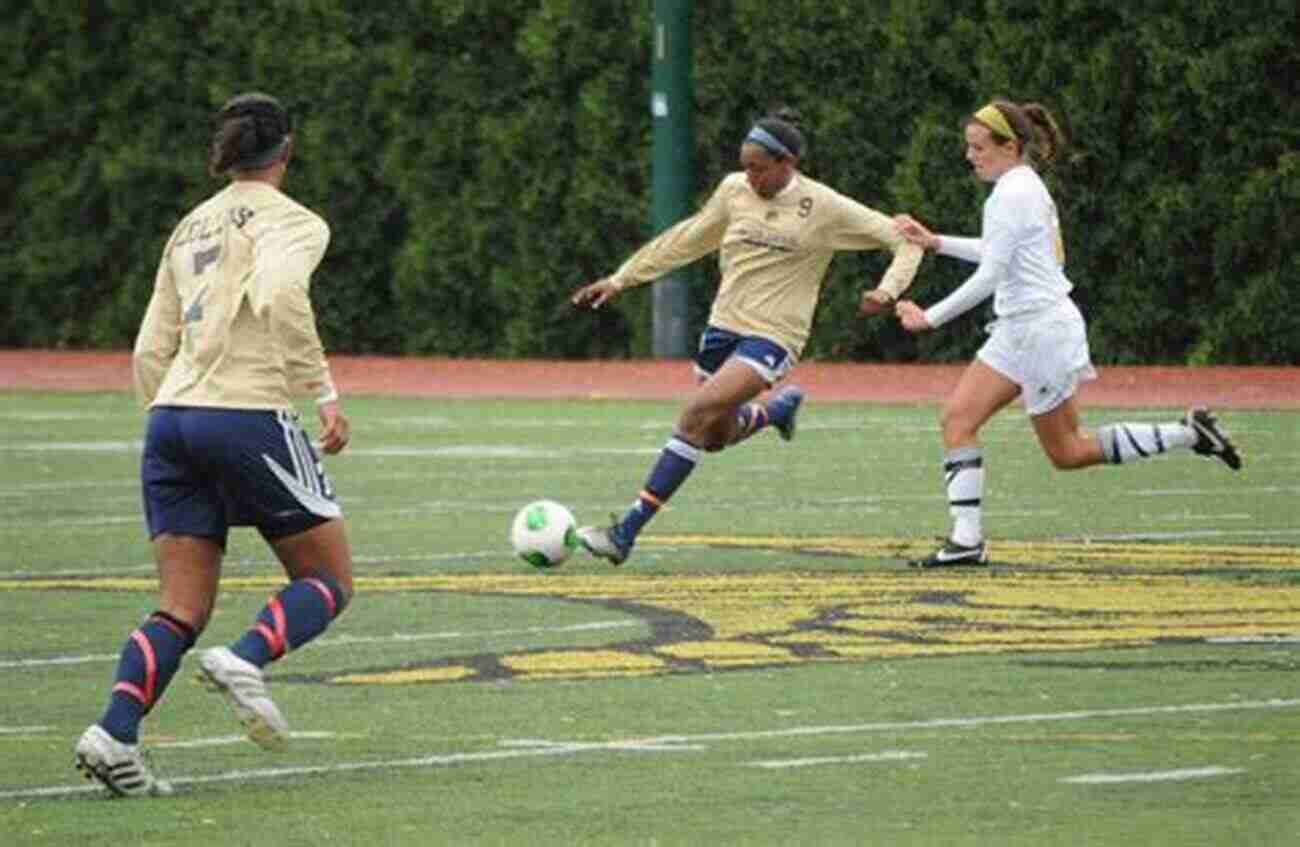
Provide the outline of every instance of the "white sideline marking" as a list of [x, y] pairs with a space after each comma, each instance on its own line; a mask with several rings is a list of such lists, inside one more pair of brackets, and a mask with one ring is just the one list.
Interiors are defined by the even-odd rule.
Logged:
[[42, 442], [23, 444], [2, 444], [0, 448], [18, 452], [141, 452], [143, 448], [143, 441], [138, 439], [127, 441], [108, 440], [100, 441], [68, 442]]
[[52, 728], [48, 726], [28, 726], [24, 727], [21, 726], [17, 727], [0, 727], [0, 735], [13, 735], [39, 733], [48, 731]]
[[[576, 624], [557, 627], [540, 627], [479, 631], [455, 631], [424, 633], [396, 633], [385, 636], [354, 636], [342, 635], [317, 639], [304, 645], [303, 649], [376, 643], [401, 643], [421, 641], [500, 637], [504, 636], [539, 635], [623, 628], [641, 626], [640, 620], [612, 620]], [[24, 659], [0, 661], [0, 670], [19, 669], [47, 666], [86, 664], [118, 660], [119, 654], [91, 654], [89, 655], [54, 657], [44, 659]]]
[[745, 763], [746, 766], [770, 769], [780, 769], [806, 767], [829, 764], [894, 761], [927, 758], [927, 754], [922, 752], [898, 751], [884, 751], [879, 753], [832, 757], [823, 757], [794, 759], [757, 761]]
[[[147, 746], [157, 749], [181, 749], [214, 747], [248, 743], [253, 743], [246, 735], [231, 735], [204, 738], [182, 741], [158, 742]], [[290, 739], [311, 740], [331, 739], [339, 737], [337, 733], [322, 731], [290, 731]]]
[[1247, 710], [1278, 709], [1300, 706], [1300, 699], [1272, 699], [1260, 701], [1244, 701], [1229, 703], [1124, 708], [961, 718], [946, 718], [911, 721], [787, 728], [779, 730], [749, 731], [693, 735], [689, 736], [671, 735], [654, 737], [646, 740], [655, 743], [747, 740], [771, 738], [943, 728], [960, 728], [1017, 723], [1054, 722], [1116, 717], [1149, 716]]
[[[673, 744], [692, 750], [702, 749], [706, 742], [871, 732], [925, 728], [967, 727], [1013, 723], [1080, 720], [1109, 717], [1174, 715], [1196, 713], [1290, 708], [1300, 706], [1300, 699], [1271, 699], [1271, 700], [1075, 711], [1065, 712], [840, 725], [799, 727], [777, 730], [649, 737], [608, 743], [534, 742], [501, 742], [502, 750], [458, 753], [391, 760], [348, 762], [330, 765], [275, 768], [235, 771], [200, 777], [179, 777], [168, 780], [174, 785], [200, 784], [283, 777], [440, 766], [552, 755], [568, 755], [598, 751], [626, 751], [649, 747], [661, 752]], [[0, 800], [65, 796], [100, 791], [96, 786], [53, 786], [0, 792]]]
[[[205, 776], [166, 778], [173, 786], [193, 785], [300, 776], [344, 773], [364, 771], [430, 767], [531, 757], [568, 755], [599, 750], [619, 751], [633, 749], [629, 744], [621, 742], [602, 744], [558, 744], [466, 753], [458, 753], [391, 760], [340, 763], [331, 765], [269, 768], [233, 771]], [[57, 786], [53, 787], [0, 792], [0, 800], [40, 797], [54, 797], [103, 791], [100, 786]]]
[[672, 743], [651, 743], [638, 740], [630, 740], [614, 742], [593, 742], [589, 743], [567, 742], [556, 742], [539, 739], [508, 739], [500, 742], [500, 746], [509, 748], [526, 749], [542, 747], [563, 747], [575, 752], [582, 752], [588, 750], [602, 750], [644, 752], [662, 752], [695, 751], [707, 749], [704, 745]]
[[[25, 578], [45, 579], [67, 577], [85, 577], [89, 582], [86, 587], [93, 588], [93, 581], [142, 572], [155, 573], [157, 565], [153, 563], [116, 567], [112, 570], [91, 573], [85, 568], [54, 570], [21, 570], [0, 571], [0, 579]], [[488, 559], [513, 558], [515, 554], [507, 550], [496, 549], [453, 553], [438, 553], [391, 555], [353, 555], [353, 564], [380, 564], [413, 561], [417, 562], [460, 561], [471, 559]], [[279, 567], [279, 562], [271, 560], [248, 559], [244, 560], [230, 560], [223, 563], [223, 573], [241, 573]]]
[[1060, 779], [1061, 782], [1075, 784], [1115, 784], [1120, 783], [1174, 781], [1244, 773], [1245, 769], [1214, 766], [1182, 769], [1142, 773], [1098, 774], [1088, 774]]

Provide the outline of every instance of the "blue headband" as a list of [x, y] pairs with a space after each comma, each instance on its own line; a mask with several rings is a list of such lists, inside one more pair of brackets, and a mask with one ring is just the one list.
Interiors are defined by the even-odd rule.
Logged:
[[760, 126], [755, 125], [747, 135], [745, 141], [755, 143], [764, 148], [771, 153], [790, 158], [797, 158], [797, 156], [772, 134]]

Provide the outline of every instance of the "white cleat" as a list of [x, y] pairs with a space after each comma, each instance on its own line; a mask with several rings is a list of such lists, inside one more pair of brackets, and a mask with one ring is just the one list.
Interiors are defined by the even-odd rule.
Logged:
[[631, 550], [631, 545], [622, 545], [616, 535], [615, 526], [605, 527], [586, 526], [577, 529], [577, 536], [582, 547], [593, 556], [606, 559], [616, 566], [621, 565], [629, 557]]
[[252, 664], [238, 657], [225, 646], [206, 649], [200, 653], [198, 679], [211, 690], [222, 693], [230, 704], [236, 716], [245, 727], [250, 740], [267, 750], [280, 751], [287, 747], [289, 732], [288, 724], [267, 692], [262, 671]]
[[118, 741], [97, 724], [92, 724], [82, 735], [74, 747], [74, 765], [87, 779], [98, 781], [114, 796], [123, 797], [158, 796], [172, 794], [172, 787], [166, 781], [155, 778], [139, 746]]

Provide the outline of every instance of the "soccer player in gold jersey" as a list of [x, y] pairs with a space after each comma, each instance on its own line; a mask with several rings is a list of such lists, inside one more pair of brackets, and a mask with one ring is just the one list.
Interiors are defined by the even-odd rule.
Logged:
[[581, 287], [570, 298], [575, 306], [598, 308], [630, 287], [644, 284], [717, 250], [722, 278], [694, 362], [699, 382], [632, 507], [609, 527], [582, 526], [578, 536], [588, 552], [618, 565], [629, 557], [638, 533], [683, 483], [706, 452], [720, 451], [772, 425], [783, 439], [791, 440], [803, 394], [796, 385], [782, 386], [761, 403], [754, 399], [785, 377], [795, 365], [807, 341], [822, 283], [836, 251], [890, 249], [894, 257], [878, 286], [863, 293], [858, 312], [873, 315], [889, 310], [914, 277], [923, 252], [900, 236], [889, 217], [859, 203], [808, 177], [798, 169], [806, 148], [797, 113], [785, 108], [757, 121], [746, 134], [739, 151], [741, 171], [726, 175], [701, 211], [669, 228], [635, 252], [614, 274]]
[[351, 434], [321, 345], [308, 292], [311, 275], [323, 257], [331, 234], [324, 220], [280, 191], [295, 142], [289, 116], [277, 99], [257, 92], [231, 98], [218, 114], [208, 171], [230, 183], [189, 213], [177, 226], [163, 251], [152, 296], [135, 343], [134, 366], [137, 393], [149, 410], [141, 469], [145, 515], [159, 574], [159, 608], [133, 631], [123, 647], [106, 711], [81, 736], [73, 749], [77, 767], [120, 797], [165, 793], [166, 784], [154, 776], [137, 743], [140, 721], [158, 702], [181, 661], [206, 626], [216, 595], [229, 526], [254, 526], [273, 549], [291, 582], [269, 599], [248, 631], [231, 645], [204, 649], [199, 656], [200, 679], [224, 695], [254, 742], [273, 750], [288, 742], [287, 722], [265, 689], [262, 667], [321, 633], [343, 610], [352, 596], [352, 560], [342, 514], [314, 447], [297, 421], [294, 396], [314, 395], [321, 425], [320, 448], [331, 455], [345, 448]]

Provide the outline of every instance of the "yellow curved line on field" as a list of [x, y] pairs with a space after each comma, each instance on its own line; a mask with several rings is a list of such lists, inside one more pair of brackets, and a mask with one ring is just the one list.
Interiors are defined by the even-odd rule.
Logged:
[[[825, 571], [712, 572], [670, 575], [639, 573], [635, 567], [595, 570], [585, 561], [542, 575], [522, 567], [515, 573], [357, 577], [359, 592], [443, 591], [467, 595], [489, 593], [619, 604], [621, 608], [654, 608], [699, 623], [689, 635], [598, 646], [516, 651], [497, 656], [497, 673], [520, 679], [590, 678], [692, 672], [800, 663], [1019, 651], [1066, 651], [1152, 644], [1164, 640], [1265, 637], [1300, 633], [1300, 585], [1284, 580], [1219, 579], [1185, 571], [1210, 568], [1276, 571], [1300, 567], [1300, 550], [1278, 546], [1014, 541], [992, 543], [997, 568], [919, 571], [872, 562], [927, 552], [931, 545], [914, 539], [686, 535], [647, 537], [646, 544], [692, 547], [785, 549], [860, 556], [867, 560], [862, 569]], [[453, 656], [426, 666], [340, 675], [331, 681], [343, 684], [432, 684], [484, 679], [482, 667]], [[156, 591], [153, 578], [60, 578], [0, 581], [0, 591], [55, 590]], [[267, 591], [283, 584], [281, 576], [226, 577], [223, 589]]]

